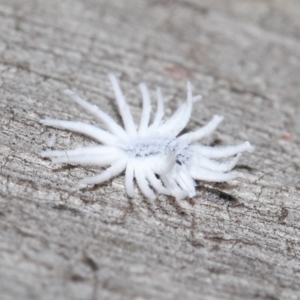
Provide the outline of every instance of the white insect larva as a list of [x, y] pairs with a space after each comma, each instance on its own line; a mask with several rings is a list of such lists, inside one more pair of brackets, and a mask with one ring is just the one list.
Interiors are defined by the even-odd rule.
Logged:
[[[215, 115], [208, 124], [198, 130], [181, 135], [180, 132], [185, 128], [191, 117], [193, 103], [199, 100], [201, 96], [192, 97], [191, 83], [187, 83], [187, 99], [168, 120], [164, 120], [164, 106], [163, 99], [160, 89], [157, 89], [157, 110], [150, 125], [151, 109], [150, 94], [145, 84], [140, 84], [143, 102], [143, 108], [139, 127], [136, 126], [127, 103], [116, 78], [113, 74], [109, 74], [109, 78], [112, 84], [121, 117], [123, 121], [124, 129], [119, 125], [107, 114], [95, 106], [82, 99], [72, 91], [66, 89], [65, 94], [88, 112], [92, 114], [103, 122], [107, 131], [92, 125], [76, 121], [52, 120], [40, 120], [43, 125], [77, 132], [88, 136], [102, 144], [98, 146], [82, 147], [71, 150], [61, 151], [54, 151], [48, 150], [41, 153], [41, 157], [50, 157], [53, 163], [68, 163], [86, 165], [109, 166], [106, 170], [97, 176], [86, 178], [80, 181], [85, 184], [100, 184], [125, 171], [125, 185], [128, 196], [133, 197], [134, 193], [133, 182], [135, 178], [140, 189], [147, 198], [155, 199], [156, 195], [150, 186], [152, 186], [156, 192], [174, 196], [177, 200], [187, 197], [193, 197], [196, 193], [194, 179], [213, 182], [220, 182], [232, 180], [238, 175], [231, 171], [238, 162], [242, 152], [251, 152], [255, 149], [247, 142], [236, 146], [218, 147], [212, 147], [196, 144], [196, 142], [212, 133], [224, 118], [220, 116]], [[236, 156], [225, 162], [219, 162], [212, 159], [230, 157]]]

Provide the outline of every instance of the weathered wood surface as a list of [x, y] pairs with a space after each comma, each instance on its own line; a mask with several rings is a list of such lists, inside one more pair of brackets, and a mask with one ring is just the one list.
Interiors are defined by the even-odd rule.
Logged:
[[[0, 298], [4, 300], [17, 299], [210, 299], [300, 299], [300, 185], [299, 181], [300, 155], [300, 1], [192, 0], [162, 1], [46, 0], [0, 0], [0, 274]], [[113, 72], [119, 77], [136, 118], [141, 113], [140, 98], [136, 85], [141, 81], [147, 82], [152, 90], [158, 85], [162, 87], [170, 114], [185, 96], [186, 80], [192, 81], [195, 93], [202, 93], [205, 97], [195, 108], [189, 130], [205, 124], [215, 113], [226, 116], [224, 123], [207, 143], [234, 144], [247, 140], [256, 146], [256, 153], [244, 155], [237, 169], [245, 176], [228, 184], [200, 184], [197, 196], [191, 201], [176, 202], [171, 198], [161, 196], [155, 203], [144, 199], [137, 190], [137, 196], [130, 200], [125, 196], [123, 175], [102, 186], [80, 190], [77, 184], [79, 179], [100, 169], [68, 166], [52, 167], [48, 160], [39, 158], [39, 152], [46, 147], [52, 134], [57, 134], [55, 149], [65, 149], [93, 142], [77, 134], [42, 127], [37, 121], [45, 117], [83, 120], [95, 123], [92, 118], [67, 100], [62, 91], [69, 86], [116, 117], [112, 92], [106, 76], [106, 72]]]

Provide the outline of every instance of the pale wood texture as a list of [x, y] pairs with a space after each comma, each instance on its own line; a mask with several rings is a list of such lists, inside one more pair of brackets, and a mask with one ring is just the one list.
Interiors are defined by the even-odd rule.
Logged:
[[[208, 0], [147, 1], [137, 0], [0, 0], [0, 250], [0, 298], [4, 300], [35, 299], [235, 299], [300, 299], [300, 191], [299, 177], [300, 159], [300, 1]], [[54, 167], [38, 153], [47, 147], [52, 135], [56, 135], [55, 149], [65, 149], [94, 143], [86, 137], [41, 126], [37, 120], [45, 117], [88, 121], [96, 124], [95, 120], [66, 99], [62, 92], [66, 87], [73, 89], [117, 118], [112, 91], [106, 76], [107, 71], [118, 76], [136, 119], [141, 113], [140, 96], [136, 85], [144, 80], [153, 91], [157, 85], [162, 87], [169, 114], [185, 97], [186, 80], [192, 81], [195, 93], [202, 93], [205, 99], [196, 104], [188, 130], [194, 129], [204, 124], [215, 114], [225, 115], [225, 121], [207, 143], [235, 144], [248, 140], [257, 147], [254, 154], [244, 154], [237, 168], [244, 176], [228, 184], [199, 184], [198, 193], [194, 199], [177, 203], [171, 198], [161, 196], [154, 202], [144, 199], [137, 189], [134, 200], [126, 197], [122, 175], [104, 185], [80, 190], [77, 181], [88, 174], [99, 172], [99, 168], [86, 168], [63, 165]]]

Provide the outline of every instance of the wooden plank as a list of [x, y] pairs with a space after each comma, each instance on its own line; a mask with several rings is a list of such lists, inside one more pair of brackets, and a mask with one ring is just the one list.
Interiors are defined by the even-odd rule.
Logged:
[[[216, 0], [140, 1], [68, 0], [60, 1], [0, 0], [0, 257], [0, 283], [1, 299], [223, 299], [299, 299], [300, 259], [299, 204], [300, 84], [299, 80], [300, 60], [300, 2], [290, 0], [284, 1]], [[137, 83], [146, 81], [153, 92], [158, 84], [163, 89], [168, 115], [185, 99], [186, 81], [192, 81], [194, 92], [203, 94], [203, 100], [196, 104], [188, 131], [205, 124], [214, 114], [225, 115], [225, 120], [215, 134], [204, 142], [223, 145], [235, 144], [248, 140], [257, 147], [254, 153], [244, 155], [236, 169], [243, 174], [242, 178], [226, 184], [199, 183], [196, 197], [177, 203], [173, 198], [161, 196], [153, 202], [143, 198], [137, 188], [135, 199], [126, 198], [123, 175], [103, 185], [84, 189], [78, 187], [78, 181], [85, 176], [98, 173], [100, 168], [69, 166], [51, 166], [49, 160], [40, 158], [39, 153], [55, 140], [54, 149], [67, 149], [95, 142], [77, 134], [43, 127], [38, 122], [42, 117], [84, 121], [97, 124], [93, 118], [68, 101], [62, 92], [66, 88], [71, 88], [118, 119], [115, 102], [107, 76], [108, 71], [118, 75], [136, 121], [141, 113], [141, 104]]]

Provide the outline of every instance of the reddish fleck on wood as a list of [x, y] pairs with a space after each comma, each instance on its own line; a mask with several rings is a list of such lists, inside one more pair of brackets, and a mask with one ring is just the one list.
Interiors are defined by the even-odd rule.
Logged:
[[164, 68], [164, 72], [168, 75], [174, 78], [174, 79], [183, 80], [189, 80], [193, 79], [194, 75], [194, 73], [190, 70], [189, 69], [178, 66], [173, 66], [175, 67], [168, 67]]
[[291, 140], [292, 136], [291, 138], [291, 134], [287, 133], [286, 132], [283, 136], [283, 139], [287, 141]]

